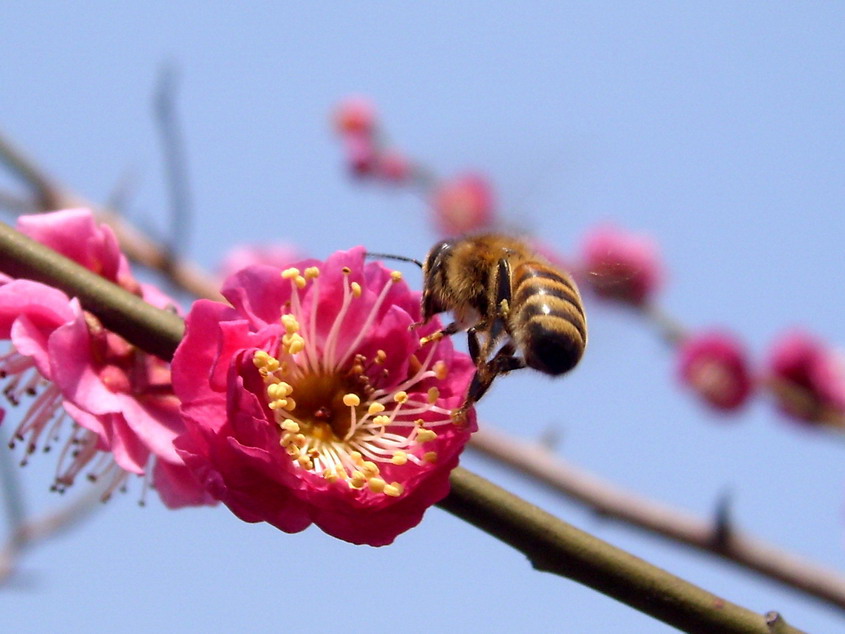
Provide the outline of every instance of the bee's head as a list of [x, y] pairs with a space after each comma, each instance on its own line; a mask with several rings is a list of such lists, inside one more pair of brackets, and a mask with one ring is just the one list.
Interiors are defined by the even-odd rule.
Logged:
[[422, 300], [422, 316], [425, 323], [434, 315], [449, 309], [444, 297], [445, 290], [449, 287], [448, 273], [446, 264], [452, 254], [452, 249], [455, 241], [447, 239], [439, 242], [432, 247], [423, 266], [424, 282]]

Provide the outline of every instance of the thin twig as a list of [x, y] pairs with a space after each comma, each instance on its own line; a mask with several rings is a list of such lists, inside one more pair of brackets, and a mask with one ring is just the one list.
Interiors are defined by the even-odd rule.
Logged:
[[85, 207], [91, 209], [101, 222], [108, 224], [114, 231], [124, 251], [129, 258], [151, 269], [165, 272], [176, 284], [198, 297], [220, 298], [217, 281], [194, 265], [179, 258], [171, 256], [168, 251], [127, 222], [115, 211], [95, 204], [65, 188], [51, 177], [0, 132], [0, 161], [8, 167], [10, 171], [32, 189], [39, 208], [44, 211], [76, 207]]
[[8, 581], [15, 571], [17, 561], [21, 552], [37, 543], [68, 529], [73, 525], [90, 516], [94, 510], [103, 506], [101, 501], [103, 493], [102, 487], [94, 486], [83, 495], [68, 504], [37, 519], [25, 520], [19, 523], [6, 542], [0, 549], [0, 585]]
[[161, 70], [154, 98], [154, 112], [161, 138], [166, 178], [170, 195], [170, 211], [171, 219], [169, 225], [168, 252], [175, 255], [188, 243], [188, 224], [192, 214], [186, 155], [183, 138], [176, 110], [177, 71], [173, 65], [167, 65]]

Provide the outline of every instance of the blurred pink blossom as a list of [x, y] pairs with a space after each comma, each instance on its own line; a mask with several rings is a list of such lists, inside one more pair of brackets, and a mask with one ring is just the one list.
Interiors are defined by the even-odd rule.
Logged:
[[366, 98], [360, 97], [349, 97], [340, 102], [335, 108], [333, 115], [333, 121], [335, 129], [340, 135], [354, 135], [371, 136], [375, 134], [377, 126], [377, 113], [374, 104]]
[[678, 356], [679, 375], [682, 381], [696, 391], [705, 403], [718, 410], [734, 410], [742, 406], [751, 394], [753, 384], [746, 354], [740, 342], [730, 334], [716, 331], [697, 334], [687, 338], [681, 343]]
[[[60, 290], [22, 278], [0, 285], [0, 338], [11, 341], [13, 348], [0, 358], [0, 373], [7, 381], [4, 392], [9, 401], [19, 405], [25, 395], [35, 398], [13, 436], [26, 443], [27, 454], [42, 446], [47, 449], [64, 430], [67, 435], [60, 453], [54, 488], [64, 490], [87, 467], [90, 477], [106, 478], [110, 482], [109, 493], [122, 484], [128, 473], [147, 474], [165, 503], [171, 507], [212, 502], [176, 454], [172, 441], [182, 428], [177, 402], [170, 385], [168, 364], [137, 349], [117, 335], [104, 329], [98, 320]], [[89, 210], [77, 209], [19, 218], [18, 228], [26, 234], [161, 308], [172, 308], [172, 302], [154, 287], [136, 282], [110, 228], [96, 224]], [[67, 416], [73, 421], [64, 425]]]
[[625, 302], [640, 306], [650, 301], [662, 282], [663, 268], [656, 244], [649, 237], [626, 232], [611, 226], [605, 225], [596, 228], [586, 236], [582, 244], [581, 257], [582, 279], [598, 296]]
[[775, 340], [770, 349], [768, 363], [769, 378], [780, 408], [789, 417], [810, 423], [842, 425], [845, 418], [845, 368], [839, 355], [819, 339], [804, 331], [796, 329], [783, 334]]
[[495, 205], [493, 190], [489, 181], [480, 174], [467, 173], [440, 184], [434, 191], [433, 207], [435, 224], [439, 233], [445, 236], [455, 236], [491, 228], [494, 221]]
[[233, 306], [207, 300], [196, 301], [188, 316], [186, 335], [173, 360], [175, 390], [181, 401], [187, 432], [175, 442], [180, 454], [212, 493], [242, 519], [250, 522], [267, 521], [285, 532], [298, 532], [313, 523], [329, 534], [354, 543], [385, 545], [420, 521], [425, 510], [449, 492], [449, 474], [476, 424], [474, 411], [461, 423], [452, 420], [452, 411], [462, 403], [474, 369], [467, 355], [454, 351], [448, 338], [420, 347], [420, 337], [440, 328], [436, 321], [413, 331], [408, 327], [420, 319], [420, 295], [409, 290], [400, 275], [375, 262], [365, 264], [363, 248], [333, 254], [325, 263], [310, 259], [284, 271], [269, 266], [253, 266], [238, 273], [224, 285], [223, 294]]

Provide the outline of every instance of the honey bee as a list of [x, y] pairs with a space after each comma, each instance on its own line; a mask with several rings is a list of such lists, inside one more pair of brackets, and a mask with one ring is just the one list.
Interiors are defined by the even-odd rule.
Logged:
[[422, 325], [437, 314], [449, 310], [455, 320], [439, 331], [423, 339], [423, 343], [467, 330], [469, 352], [477, 368], [464, 403], [457, 413], [459, 417], [486, 393], [496, 376], [527, 366], [549, 375], [558, 376], [572, 369], [581, 360], [587, 341], [586, 319], [580, 295], [573, 279], [568, 273], [557, 268], [522, 241], [502, 234], [485, 234], [444, 240], [434, 245], [423, 264]]

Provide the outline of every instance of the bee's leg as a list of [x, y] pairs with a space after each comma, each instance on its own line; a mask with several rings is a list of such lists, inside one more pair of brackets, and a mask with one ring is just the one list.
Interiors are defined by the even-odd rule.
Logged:
[[[420, 345], [424, 345], [430, 342], [439, 340], [446, 336], [450, 336], [462, 330], [461, 325], [456, 322], [453, 322], [442, 329], [420, 339]], [[412, 329], [422, 324], [422, 322], [417, 322], [419, 323], [412, 324], [410, 328]]]
[[512, 343], [508, 343], [500, 349], [490, 361], [479, 365], [472, 379], [464, 404], [456, 411], [455, 418], [459, 420], [464, 418], [466, 413], [489, 389], [497, 375], [526, 367], [525, 361], [521, 358], [515, 356], [516, 349]]

